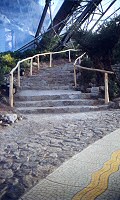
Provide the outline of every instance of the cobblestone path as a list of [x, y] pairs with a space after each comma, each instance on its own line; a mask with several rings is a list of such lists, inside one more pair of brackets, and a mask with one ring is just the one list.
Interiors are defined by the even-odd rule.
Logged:
[[120, 127], [120, 110], [112, 110], [110, 111], [104, 111], [94, 112], [75, 114], [51, 115], [26, 115], [25, 119], [11, 126], [0, 129], [0, 143], [1, 147], [0, 156], [0, 192], [1, 190], [0, 199], [3, 200], [17, 200], [24, 192], [28, 190], [40, 180], [44, 178], [59, 166], [66, 160], [77, 153], [81, 151], [89, 145], [106, 135]]

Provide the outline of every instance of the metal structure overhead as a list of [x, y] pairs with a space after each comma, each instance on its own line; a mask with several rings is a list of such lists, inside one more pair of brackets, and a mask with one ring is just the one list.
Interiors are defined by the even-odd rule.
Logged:
[[[43, 43], [44, 38], [43, 36], [49, 37], [59, 36], [60, 38], [59, 44], [58, 44], [57, 48], [61, 49], [65, 46], [67, 46], [67, 42], [69, 41], [73, 34], [76, 29], [79, 30], [79, 29], [86, 30], [94, 30], [98, 28], [97, 25], [105, 22], [105, 20], [108, 20], [112, 15], [116, 13], [114, 9], [110, 15], [106, 15], [106, 14], [110, 8], [114, 5], [117, 0], [68, 0], [64, 0], [60, 8], [53, 19], [51, 18], [51, 22], [47, 29], [44, 33], [41, 34], [41, 31], [48, 8], [50, 9], [51, 1], [52, 0], [46, 0], [44, 9], [35, 35], [35, 39], [28, 44], [21, 48], [20, 50], [26, 49], [31, 46], [35, 46], [35, 45], [39, 47], [44, 45], [44, 41]], [[117, 12], [120, 8], [120, 7], [119, 6], [116, 10]], [[37, 38], [37, 42], [36, 44], [36, 40]]]
[[[116, 1], [116, 0], [111, 1], [107, 8], [106, 8], [104, 12], [104, 9], [101, 3], [103, 1], [101, 0], [91, 0], [93, 1], [89, 1], [86, 5], [85, 4], [83, 10], [80, 14], [80, 15], [77, 16], [76, 19], [65, 34], [64, 35], [64, 36], [61, 41], [61, 46], [66, 46], [66, 44], [69, 40], [74, 32], [75, 28], [77, 30], [82, 28], [82, 29], [87, 30], [90, 25], [92, 25], [91, 30], [95, 28], [95, 27], [99, 21], [107, 11]], [[99, 16], [98, 20], [97, 17], [96, 18], [97, 20], [95, 22], [93, 19], [95, 15], [99, 15]], [[93, 22], [93, 26], [92, 24]], [[83, 28], [82, 27], [83, 25]]]
[[46, 0], [46, 3], [41, 17], [37, 30], [35, 35], [35, 39], [38, 35], [39, 36], [42, 26], [43, 25], [46, 14], [49, 7], [49, 5], [51, 1], [52, 0]]
[[[61, 32], [67, 22], [76, 10], [80, 4], [80, 2], [83, 0], [74, 0], [68, 1], [70, 0], [64, 0], [64, 1], [60, 9], [54, 18], [52, 22], [48, 28], [49, 32], [51, 30], [53, 30], [54, 34], [56, 32], [58, 35]], [[52, 29], [54, 26], [54, 30]]]

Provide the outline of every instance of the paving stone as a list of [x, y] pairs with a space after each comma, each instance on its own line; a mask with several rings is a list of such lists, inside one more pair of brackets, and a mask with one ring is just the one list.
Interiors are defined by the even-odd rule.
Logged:
[[7, 169], [11, 168], [13, 164], [13, 160], [9, 159], [8, 159], [6, 163], [3, 164], [3, 169]]
[[[24, 190], [21, 189], [23, 192], [19, 193], [19, 197], [26, 190], [26, 187], [30, 187], [37, 183], [37, 181], [45, 177], [64, 162], [66, 160], [67, 160], [75, 154], [81, 151], [85, 148], [90, 144], [93, 143], [100, 138], [108, 134], [113, 130], [120, 128], [120, 114], [119, 110], [113, 110], [111, 111], [104, 111], [89, 113], [85, 114], [85, 113], [76, 114], [68, 115], [70, 114], [62, 115], [41, 115], [43, 116], [33, 115], [32, 117], [27, 115], [25, 119], [14, 125], [14, 127], [9, 127], [1, 130], [0, 139], [2, 146], [2, 151], [0, 152], [0, 156], [2, 176], [2, 185], [4, 184], [8, 187], [8, 179], [11, 180], [12, 185], [13, 176], [17, 179], [19, 184]], [[10, 165], [6, 165], [4, 170], [4, 164], [9, 163], [9, 161], [12, 161]], [[6, 195], [12, 190], [6, 189]], [[27, 175], [27, 179], [22, 179]], [[17, 200], [18, 194], [16, 194], [16, 200]], [[13, 189], [14, 187], [14, 181], [13, 183]], [[15, 190], [17, 191], [17, 187]]]
[[25, 175], [23, 178], [23, 180], [25, 187], [30, 188], [35, 184], [34, 181], [33, 176], [29, 175]]
[[0, 171], [0, 178], [5, 179], [7, 179], [13, 177], [13, 171], [10, 169], [5, 169], [4, 171], [4, 169]]
[[14, 162], [12, 166], [12, 169], [15, 171], [19, 170], [21, 165], [21, 163], [16, 163]]
[[5, 179], [4, 178], [0, 178], [0, 185], [2, 185], [5, 181]]

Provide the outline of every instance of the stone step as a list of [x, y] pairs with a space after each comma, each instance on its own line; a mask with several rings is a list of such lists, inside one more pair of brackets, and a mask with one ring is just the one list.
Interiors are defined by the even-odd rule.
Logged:
[[86, 99], [73, 99], [75, 100], [70, 99], [66, 99], [64, 100], [51, 100], [35, 101], [19, 101], [15, 102], [15, 107], [58, 107], [62, 106], [77, 105], [96, 105], [101, 103], [96, 100], [88, 99], [90, 100]]
[[26, 77], [27, 78], [25, 79], [25, 77], [20, 79], [22, 80], [26, 80], [27, 79], [30, 80], [34, 81], [34, 80], [38, 81], [43, 79], [47, 79], [49, 81], [53, 81], [54, 80], [55, 81], [60, 80], [64, 80], [65, 79], [66, 81], [66, 77], [68, 79], [73, 79], [74, 78], [73, 75], [69, 75], [66, 73], [67, 74], [56, 76], [58, 75], [53, 76], [52, 74], [44, 75], [42, 74], [38, 76], [34, 76]]
[[27, 80], [27, 78], [23, 83], [21, 80], [21, 85], [30, 84], [37, 84], [44, 83], [53, 85], [56, 84], [61, 84], [66, 85], [67, 83], [67, 85], [71, 83], [74, 83], [74, 80], [72, 79], [67, 79], [67, 76], [66, 79], [55, 79], [49, 80], [51, 79], [44, 79], [46, 78], [42, 79], [38, 79], [32, 80], [31, 79]]
[[[50, 80], [44, 80], [46, 79], [42, 80], [35, 80], [33, 81], [31, 80], [27, 81], [29, 80], [24, 81], [24, 83], [21, 82], [21, 85], [30, 84], [37, 84], [44, 83], [53, 85], [56, 84], [61, 84], [66, 85], [67, 84], [68, 85], [70, 83], [74, 83], [74, 81], [72, 80], [62, 80], [64, 79], [58, 80], [53, 81], [55, 80], [48, 81]], [[30, 82], [28, 81], [32, 81], [33, 82]]]
[[73, 88], [73, 86], [67, 85], [66, 86], [62, 85], [57, 86], [53, 85], [55, 86], [47, 85], [48, 86], [44, 85], [37, 85], [36, 83], [36, 87], [34, 84], [33, 86], [31, 85], [21, 86], [20, 90], [30, 90], [28, 89], [33, 90], [68, 90]]
[[17, 108], [17, 112], [18, 111], [22, 114], [37, 114], [52, 113], [58, 114], [63, 113], [72, 113], [87, 112], [93, 111], [104, 110], [108, 109], [108, 106], [106, 105], [101, 105], [97, 106], [69, 106], [53, 107], [26, 107], [28, 108], [24, 107], [21, 107]]
[[24, 77], [21, 77], [21, 86], [19, 90], [15, 96], [15, 104], [17, 111], [18, 111], [22, 114], [30, 114], [35, 113], [33, 114], [46, 113], [76, 113], [81, 112], [94, 111], [106, 109], [109, 107], [105, 105], [104, 106], [104, 102], [93, 99], [91, 99], [91, 94], [89, 93], [82, 93], [79, 91], [75, 91], [73, 87], [74, 83], [73, 68], [73, 64], [67, 64], [61, 66], [49, 68], [41, 69], [40, 70], [36, 75]]
[[86, 99], [90, 98], [90, 93], [81, 93], [80, 91], [66, 90], [40, 90], [42, 91], [38, 90], [21, 90], [23, 91], [19, 91], [15, 96], [15, 99], [21, 101], [35, 101], [46, 100], [50, 100], [67, 99], [80, 99], [84, 98]]
[[50, 68], [48, 68], [40, 69], [37, 74], [30, 76], [25, 77], [21, 77], [21, 89], [24, 90], [29, 89], [46, 90], [52, 90], [50, 89], [59, 90], [66, 90], [73, 89], [73, 86], [71, 85], [74, 85], [73, 64], [69, 63], [70, 64], [65, 64], [58, 66]]
[[[55, 72], [57, 73], [52, 72], [48, 72], [44, 71], [46, 72], [38, 72], [40, 73], [36, 75], [36, 74], [31, 75], [33, 76], [28, 75], [27, 78], [29, 78], [34, 79], [34, 78], [38, 79], [39, 77], [43, 78], [43, 74], [45, 78], [48, 77], [46, 78], [51, 78], [52, 77], [56, 79], [59, 78], [65, 77], [67, 74], [68, 77], [72, 77], [73, 78], [74, 77], [74, 73], [71, 73], [67, 71], [61, 72]], [[23, 80], [25, 77], [22, 77]]]
[[38, 80], [40, 81], [33, 80], [35, 81], [29, 80], [30, 81], [27, 80], [23, 82], [21, 82], [21, 87], [23, 88], [27, 86], [33, 87], [36, 88], [34, 87], [39, 86], [40, 88], [43, 87], [54, 87], [52, 88], [56, 87], [60, 88], [58, 87], [66, 87], [74, 85], [74, 81], [72, 80], [66, 81], [68, 80], [63, 81], [65, 80], [50, 81], [43, 79], [45, 80]]
[[[52, 71], [42, 71], [40, 70], [37, 75], [35, 74], [31, 75], [33, 76], [28, 75], [27, 78], [32, 78], [30, 79], [42, 77], [43, 73], [45, 78], [46, 77], [51, 78], [51, 76], [54, 78], [64, 77], [66, 74], [69, 78], [70, 76], [73, 77], [74, 73], [72, 73], [69, 71], [54, 71], [56, 72]], [[23, 79], [26, 77], [22, 77]]]

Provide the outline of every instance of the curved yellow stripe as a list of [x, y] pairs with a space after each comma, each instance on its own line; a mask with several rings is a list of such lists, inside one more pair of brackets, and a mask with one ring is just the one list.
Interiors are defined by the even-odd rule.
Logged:
[[71, 199], [73, 200], [93, 200], [101, 194], [107, 189], [108, 185], [108, 179], [111, 174], [117, 171], [118, 171], [120, 163], [120, 150], [118, 150], [113, 153], [112, 154], [111, 159], [104, 163], [104, 164], [103, 168], [93, 173], [92, 176], [91, 182], [88, 186], [78, 193]]

